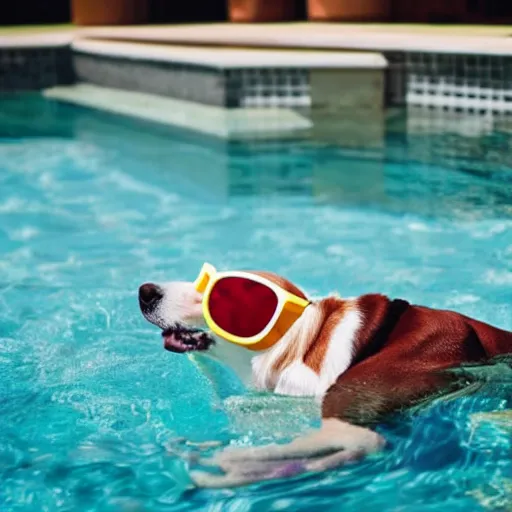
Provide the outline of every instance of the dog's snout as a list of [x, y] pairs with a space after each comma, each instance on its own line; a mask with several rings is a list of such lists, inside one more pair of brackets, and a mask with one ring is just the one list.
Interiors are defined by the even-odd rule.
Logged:
[[142, 306], [149, 307], [155, 304], [159, 300], [163, 297], [162, 290], [156, 285], [152, 283], [146, 283], [141, 285], [139, 289], [139, 301]]

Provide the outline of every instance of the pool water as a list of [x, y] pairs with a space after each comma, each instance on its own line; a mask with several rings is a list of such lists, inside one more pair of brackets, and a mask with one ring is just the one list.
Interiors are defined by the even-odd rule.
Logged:
[[[44, 100], [36, 96], [8, 96], [0, 101], [0, 510], [4, 511], [123, 511], [198, 510], [221, 511], [316, 510], [415, 511], [430, 510], [510, 510], [512, 499], [512, 444], [510, 426], [475, 419], [474, 413], [512, 409], [512, 377], [503, 373], [477, 395], [439, 403], [415, 414], [406, 414], [380, 427], [392, 444], [384, 454], [336, 471], [239, 489], [207, 491], [190, 488], [186, 462], [201, 449], [193, 443], [212, 440], [243, 445], [285, 440], [316, 424], [316, 406], [307, 401], [247, 393], [229, 372], [217, 367], [213, 381], [190, 359], [163, 351], [159, 331], [144, 321], [138, 310], [137, 287], [146, 280], [193, 279], [205, 259], [222, 268], [261, 268], [281, 273], [316, 296], [336, 290], [347, 297], [374, 291], [435, 307], [450, 308], [512, 330], [512, 166], [508, 154], [512, 136], [498, 131], [480, 135], [438, 133], [416, 136], [390, 128], [385, 149], [351, 149], [305, 141], [227, 143]], [[460, 146], [477, 148], [469, 157], [452, 157]]]

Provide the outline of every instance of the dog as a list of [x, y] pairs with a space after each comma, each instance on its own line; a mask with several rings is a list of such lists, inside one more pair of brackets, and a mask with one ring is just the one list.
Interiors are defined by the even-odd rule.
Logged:
[[[458, 389], [468, 383], [452, 370], [467, 364], [485, 364], [497, 357], [512, 354], [512, 333], [452, 311], [433, 309], [377, 294], [369, 294], [349, 299], [332, 296], [313, 301], [277, 343], [263, 353], [256, 353], [214, 338], [205, 328], [201, 304], [202, 296], [191, 282], [173, 282], [164, 284], [145, 283], [139, 289], [139, 306], [145, 318], [163, 330], [164, 348], [179, 353], [213, 353], [221, 347], [220, 359], [236, 368], [240, 375], [252, 375], [252, 383], [258, 389], [286, 395], [315, 397], [321, 401], [321, 425], [319, 429], [288, 444], [223, 450], [211, 461], [225, 472], [221, 476], [198, 471], [191, 476], [197, 485], [207, 487], [228, 487], [248, 484], [256, 481], [287, 477], [306, 472], [324, 471], [357, 460], [383, 449], [386, 440], [372, 428], [390, 414], [410, 407], [444, 392]], [[307, 299], [306, 294], [291, 282], [272, 272], [252, 272], [269, 280], [295, 295]]]

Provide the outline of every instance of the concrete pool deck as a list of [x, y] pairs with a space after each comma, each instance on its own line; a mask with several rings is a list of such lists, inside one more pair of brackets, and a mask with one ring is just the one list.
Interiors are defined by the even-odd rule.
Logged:
[[376, 51], [417, 51], [505, 55], [512, 55], [512, 28], [507, 26], [497, 27], [449, 27], [418, 25], [373, 25], [338, 23], [307, 23], [246, 24], [225, 23], [196, 25], [166, 26], [96, 27], [79, 29], [78, 37], [84, 37], [166, 44], [201, 45], [279, 48], [289, 48]]
[[0, 46], [18, 44], [26, 40], [46, 42], [53, 37], [71, 40], [87, 38], [112, 39], [143, 43], [186, 45], [276, 48], [291, 48], [337, 50], [443, 52], [500, 55], [512, 55], [512, 26], [466, 25], [386, 24], [336, 23], [294, 22], [290, 23], [252, 24], [217, 23], [205, 24], [121, 26], [111, 27], [75, 27], [71, 25], [32, 27], [0, 27]]
[[72, 43], [73, 50], [81, 52], [120, 58], [147, 59], [164, 62], [186, 63], [219, 68], [237, 69], [250, 67], [255, 68], [287, 68], [300, 67], [312, 69], [317, 68], [341, 69], [345, 68], [370, 69], [383, 69], [387, 67], [387, 60], [379, 53], [374, 52], [322, 51], [305, 51], [301, 49], [291, 49], [245, 48], [224, 46], [220, 47], [199, 47], [195, 45], [179, 45], [158, 43], [150, 44], [139, 44], [122, 40], [88, 39], [78, 39]]

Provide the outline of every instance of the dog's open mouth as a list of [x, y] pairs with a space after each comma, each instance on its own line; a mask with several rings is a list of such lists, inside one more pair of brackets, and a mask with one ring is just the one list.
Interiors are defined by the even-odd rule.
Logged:
[[162, 336], [164, 340], [164, 348], [167, 350], [178, 353], [182, 353], [192, 351], [204, 351], [209, 349], [212, 344], [214, 344], [214, 340], [210, 334], [200, 329], [184, 327], [185, 326], [177, 325], [163, 331]]

